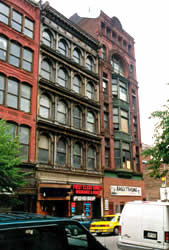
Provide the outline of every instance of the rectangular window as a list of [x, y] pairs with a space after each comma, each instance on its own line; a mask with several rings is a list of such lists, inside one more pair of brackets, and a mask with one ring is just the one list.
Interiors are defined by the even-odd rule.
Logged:
[[24, 48], [23, 51], [23, 55], [22, 68], [27, 71], [31, 72], [32, 70], [33, 55], [33, 52], [28, 49]]
[[117, 79], [112, 79], [112, 94], [113, 96], [117, 96], [118, 94], [118, 88]]
[[118, 108], [113, 108], [113, 124], [114, 130], [119, 130], [119, 112]]
[[29, 37], [33, 39], [34, 31], [34, 22], [29, 19], [25, 17], [24, 30], [24, 34]]
[[120, 151], [120, 141], [114, 141], [114, 155], [115, 167], [116, 169], [121, 168], [121, 164]]
[[128, 112], [123, 110], [120, 111], [121, 115], [121, 131], [122, 131], [126, 133], [130, 132], [129, 131], [128, 126]]
[[6, 39], [2, 37], [0, 37], [0, 59], [5, 61], [7, 56], [7, 39]]
[[3, 104], [4, 102], [4, 98], [5, 84], [5, 77], [0, 75], [0, 104]]
[[0, 21], [8, 25], [9, 23], [9, 12], [10, 8], [8, 6], [1, 2], [0, 5]]
[[123, 168], [130, 169], [131, 169], [131, 160], [130, 147], [129, 143], [123, 142], [122, 145], [122, 154]]
[[19, 136], [21, 148], [20, 156], [22, 159], [23, 160], [28, 161], [29, 153], [29, 141], [30, 133], [30, 129], [26, 127], [20, 127]]
[[31, 95], [31, 87], [27, 85], [23, 84], [21, 86], [21, 90], [20, 105], [20, 110], [27, 112], [30, 112]]
[[7, 106], [14, 108], [16, 108], [17, 110], [18, 106], [18, 82], [14, 80], [10, 79], [8, 79], [8, 83], [7, 98]]
[[105, 167], [107, 168], [111, 167], [109, 166], [110, 164], [109, 159], [110, 161], [109, 157], [110, 153], [109, 150], [110, 152], [109, 148], [105, 148]]
[[12, 28], [13, 28], [18, 31], [21, 32], [22, 30], [22, 15], [14, 10], [13, 9], [12, 16]]
[[10, 50], [9, 63], [14, 66], [19, 67], [20, 65], [21, 48], [20, 46], [12, 42], [11, 41]]

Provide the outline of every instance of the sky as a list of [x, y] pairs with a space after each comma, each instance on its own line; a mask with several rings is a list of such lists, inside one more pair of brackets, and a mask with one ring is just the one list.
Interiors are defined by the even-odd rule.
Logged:
[[123, 29], [133, 37], [135, 41], [135, 51], [136, 63], [137, 79], [139, 87], [139, 101], [141, 125], [141, 133], [142, 143], [151, 145], [153, 142], [153, 134], [155, 123], [154, 119], [149, 119], [151, 112], [162, 109], [162, 106], [167, 103], [167, 99], [169, 99], [169, 19], [169, 0], [93, 0], [87, 0], [83, 1], [75, 0], [63, 0], [59, 1], [53, 0], [48, 0], [51, 6], [68, 18], [75, 13], [82, 17], [95, 17], [99, 16], [101, 10], [110, 17], [116, 16], [122, 24]]

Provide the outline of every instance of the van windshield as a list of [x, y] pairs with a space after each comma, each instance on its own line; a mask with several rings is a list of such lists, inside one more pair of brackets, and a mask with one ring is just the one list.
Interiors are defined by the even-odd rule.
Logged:
[[22, 229], [8, 230], [0, 231], [0, 250], [64, 250], [75, 249], [79, 250], [82, 249], [87, 250], [90, 244], [87, 233], [82, 228], [75, 224], [68, 224], [62, 225], [58, 224], [60, 225], [53, 226], [34, 228], [26, 229]]

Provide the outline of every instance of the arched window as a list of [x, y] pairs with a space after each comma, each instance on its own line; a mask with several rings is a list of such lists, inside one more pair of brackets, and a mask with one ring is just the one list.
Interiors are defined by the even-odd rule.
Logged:
[[81, 91], [81, 81], [79, 77], [77, 76], [75, 76], [73, 80], [73, 89], [76, 93], [80, 93]]
[[60, 165], [66, 165], [66, 140], [64, 139], [60, 139], [57, 145], [57, 150], [56, 163]]
[[49, 100], [48, 96], [44, 95], [41, 95], [40, 98], [40, 116], [46, 118], [50, 118], [50, 98]]
[[76, 48], [73, 50], [73, 59], [76, 63], [80, 64], [81, 54], [80, 50]]
[[20, 156], [22, 160], [27, 161], [28, 161], [29, 157], [29, 148], [30, 132], [30, 128], [29, 128], [25, 126], [20, 126], [19, 129], [19, 139], [21, 147], [20, 152]]
[[114, 73], [120, 74], [120, 75], [124, 76], [124, 67], [119, 57], [115, 55], [113, 55], [111, 61], [112, 68]]
[[76, 106], [75, 105], [73, 112], [73, 126], [76, 128], [80, 129], [82, 126], [82, 113], [80, 108]]
[[49, 47], [53, 46], [52, 45], [52, 39], [51, 34], [47, 31], [43, 31], [42, 39], [44, 44]]
[[43, 60], [41, 64], [41, 73], [42, 77], [48, 80], [50, 80], [51, 79], [52, 67], [50, 63], [46, 60]]
[[5, 38], [1, 36], [0, 37], [0, 59], [5, 61], [7, 57], [7, 43], [9, 41]]
[[105, 61], [106, 57], [106, 46], [104, 45], [102, 45], [101, 51], [101, 55], [102, 59], [104, 59]]
[[66, 56], [67, 54], [68, 47], [66, 42], [62, 39], [59, 41], [58, 48], [59, 52], [63, 55]]
[[95, 117], [93, 113], [92, 112], [88, 112], [87, 119], [87, 130], [90, 132], [95, 132]]
[[68, 75], [66, 71], [64, 69], [60, 68], [58, 72], [58, 81], [59, 85], [63, 86], [61, 87], [66, 87], [67, 83], [66, 85], [68, 79]]
[[66, 118], [67, 116], [66, 117], [67, 111], [67, 106], [63, 101], [59, 101], [58, 103], [57, 112], [57, 120], [59, 123], [66, 124], [67, 120]]
[[87, 97], [91, 99], [94, 99], [94, 87], [92, 83], [88, 82], [87, 87]]
[[88, 56], [86, 60], [86, 66], [88, 70], [92, 71], [94, 66], [93, 59], [92, 58]]
[[89, 147], [88, 152], [88, 169], [91, 170], [95, 170], [96, 168], [96, 149], [93, 147]]
[[81, 144], [77, 143], [74, 144], [73, 153], [73, 165], [75, 168], [79, 168], [81, 167], [82, 155], [82, 148]]
[[47, 136], [43, 135], [41, 135], [39, 139], [39, 144], [38, 157], [38, 161], [48, 163], [49, 161], [49, 138]]

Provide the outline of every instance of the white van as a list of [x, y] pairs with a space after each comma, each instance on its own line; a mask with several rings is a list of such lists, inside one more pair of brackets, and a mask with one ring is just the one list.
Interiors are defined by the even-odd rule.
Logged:
[[117, 242], [118, 248], [128, 250], [126, 249], [141, 250], [150, 250], [169, 249], [169, 202], [163, 202], [159, 201], [155, 202], [151, 201], [134, 201], [126, 203], [121, 214], [120, 223], [120, 228], [121, 234]]

